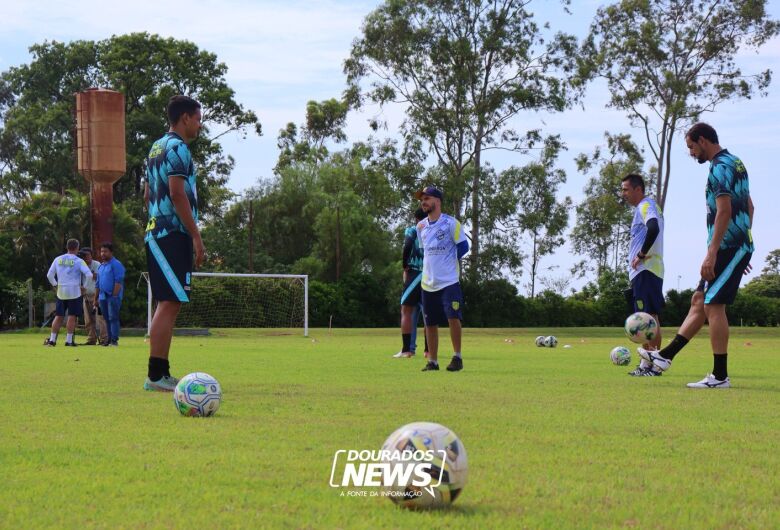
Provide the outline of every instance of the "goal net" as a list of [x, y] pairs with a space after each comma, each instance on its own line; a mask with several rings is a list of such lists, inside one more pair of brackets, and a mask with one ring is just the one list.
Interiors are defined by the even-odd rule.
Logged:
[[[192, 274], [190, 302], [183, 304], [176, 322], [176, 328], [263, 328], [302, 329], [304, 336], [308, 336], [308, 275], [300, 275], [213, 273], [203, 273], [197, 272]], [[143, 273], [147, 283], [147, 334], [157, 301], [153, 299], [147, 273]]]

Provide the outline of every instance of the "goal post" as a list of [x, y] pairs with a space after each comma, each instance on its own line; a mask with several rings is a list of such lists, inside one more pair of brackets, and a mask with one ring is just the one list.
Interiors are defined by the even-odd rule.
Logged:
[[[304, 336], [308, 336], [309, 322], [309, 291], [308, 275], [276, 274], [255, 274], [212, 272], [193, 272], [190, 302], [183, 305], [176, 322], [176, 328], [303, 328]], [[150, 330], [155, 301], [152, 294], [148, 273], [142, 274], [147, 284], [147, 335]]]

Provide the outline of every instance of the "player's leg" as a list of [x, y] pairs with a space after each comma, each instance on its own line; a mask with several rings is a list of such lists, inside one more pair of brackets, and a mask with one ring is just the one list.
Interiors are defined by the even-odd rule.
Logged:
[[93, 345], [97, 343], [96, 320], [96, 315], [94, 311], [94, 296], [85, 295], [83, 298], [83, 310], [85, 325], [87, 336], [87, 341], [84, 343], [88, 345]]
[[413, 356], [416, 352], [417, 344], [418, 324], [420, 311], [418, 303], [413, 306], [410, 316], [410, 337], [409, 350]]
[[424, 317], [426, 325], [426, 336], [428, 344], [428, 361], [422, 371], [439, 370], [438, 359], [438, 350], [439, 340], [438, 330], [440, 325], [444, 325], [447, 321], [446, 316], [442, 311], [441, 298], [441, 291], [423, 291], [422, 296]]
[[[646, 311], [647, 307], [647, 289], [644, 280], [648, 274], [653, 274], [648, 271], [641, 271], [631, 279], [631, 304], [630, 311], [635, 312]], [[643, 357], [638, 348], [640, 362], [635, 369], [627, 374], [631, 376], [643, 376], [659, 374], [662, 372], [656, 371], [652, 371], [653, 363]], [[649, 343], [644, 343], [641, 349], [650, 350], [655, 350], [658, 348], [652, 348]]]
[[66, 322], [66, 328], [67, 332], [65, 346], [75, 347], [75, 331], [78, 317], [83, 315], [82, 314], [83, 305], [81, 296], [80, 298], [68, 300], [66, 303], [67, 312], [68, 314]]
[[713, 353], [713, 371], [700, 381], [688, 384], [688, 388], [730, 388], [730, 381], [727, 370], [729, 327], [726, 312], [726, 306], [732, 304], [735, 300], [743, 273], [750, 261], [751, 254], [741, 249], [726, 249], [718, 252], [715, 267], [715, 280], [709, 285], [704, 297], [704, 309], [710, 328], [710, 336]]
[[57, 298], [56, 300], [55, 317], [52, 322], [50, 337], [44, 341], [44, 346], [56, 346], [56, 343], [59, 331], [63, 323], [66, 310], [66, 302]]
[[447, 368], [448, 371], [458, 371], [463, 369], [463, 363], [461, 349], [462, 327], [462, 316], [463, 294], [458, 282], [443, 289], [442, 302], [442, 307], [444, 312], [447, 317], [450, 330], [450, 335], [453, 348], [453, 356], [451, 361]]
[[108, 313], [108, 322], [110, 342], [110, 346], [118, 346], [119, 332], [120, 324], [119, 319], [119, 315], [121, 307], [121, 300], [117, 297], [112, 297], [107, 301]]
[[178, 380], [170, 375], [169, 353], [175, 322], [182, 304], [189, 301], [189, 292], [192, 269], [192, 240], [185, 234], [175, 233], [158, 240], [147, 241], [147, 265], [153, 298], [159, 301], [149, 330], [150, 353], [147, 379], [144, 385], [145, 390], [162, 391], [173, 391]]
[[393, 356], [397, 358], [407, 358], [412, 356], [413, 349], [411, 345], [412, 341], [412, 336], [415, 331], [414, 329], [412, 316], [414, 311], [414, 307], [403, 304], [401, 306], [401, 321], [402, 343], [401, 351]]
[[639, 355], [646, 360], [653, 363], [655, 370], [665, 371], [670, 367], [672, 362], [675, 357], [701, 329], [705, 322], [706, 317], [704, 311], [704, 282], [700, 282], [699, 286], [692, 296], [689, 311], [677, 334], [667, 346], [659, 351], [647, 350], [643, 348], [638, 349]]

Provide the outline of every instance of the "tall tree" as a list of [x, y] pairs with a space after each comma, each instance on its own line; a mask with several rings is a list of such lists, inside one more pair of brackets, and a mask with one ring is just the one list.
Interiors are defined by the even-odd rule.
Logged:
[[[406, 118], [401, 129], [408, 141], [423, 139], [451, 174], [451, 181], [464, 183], [464, 190], [446, 190], [459, 199], [455, 213], [463, 214], [463, 203], [470, 198], [469, 221], [471, 233], [471, 274], [476, 274], [481, 252], [481, 222], [483, 202], [483, 153], [489, 149], [521, 150], [524, 146], [524, 137], [508, 125], [523, 110], [561, 111], [571, 103], [574, 92], [568, 78], [562, 77], [573, 67], [576, 44], [574, 37], [558, 33], [548, 43], [528, 8], [530, 0], [388, 0], [365, 18], [361, 36], [354, 42], [350, 58], [344, 63], [353, 104], [359, 104], [366, 98], [381, 105], [396, 102], [406, 105]], [[369, 80], [369, 86], [362, 91], [361, 82]]]
[[770, 19], [766, 11], [767, 0], [622, 0], [598, 9], [586, 41], [581, 63], [583, 75], [593, 74], [606, 78], [611, 95], [610, 106], [626, 111], [632, 123], [643, 130], [654, 161], [653, 187], [659, 205], [664, 206], [667, 195], [671, 170], [670, 159], [675, 135], [700, 117], [703, 112], [712, 110], [720, 103], [731, 98], [749, 98], [755, 94], [765, 95], [771, 80], [771, 70], [745, 76], [736, 63], [736, 56], [742, 49], [757, 49], [780, 31], [780, 23]]
[[204, 128], [200, 138], [192, 144], [193, 156], [199, 170], [199, 199], [204, 214], [216, 213], [228, 196], [224, 187], [233, 164], [232, 158], [223, 154], [218, 138], [232, 130], [243, 134], [252, 129], [260, 135], [261, 127], [254, 113], [246, 110], [234, 100], [234, 93], [225, 80], [227, 65], [219, 62], [214, 54], [201, 50], [193, 43], [140, 32], [99, 41], [47, 42], [31, 46], [32, 62], [11, 68], [0, 75], [0, 183], [6, 195], [24, 196], [32, 189], [62, 193], [67, 189], [86, 189], [83, 180], [76, 172], [74, 153], [74, 93], [97, 85], [121, 91], [125, 95], [127, 163], [129, 178], [122, 178], [115, 187], [115, 202], [140, 197], [144, 161], [151, 143], [166, 130], [165, 106], [169, 97], [175, 94], [191, 95], [202, 103]]
[[[569, 197], [559, 200], [557, 194], [559, 187], [566, 182], [566, 175], [564, 171], [555, 167], [559, 154], [563, 147], [558, 136], [547, 137], [539, 159], [521, 167], [514, 166], [502, 172], [495, 181], [491, 195], [486, 201], [484, 224], [488, 231], [486, 248], [492, 250], [485, 253], [492, 258], [485, 266], [495, 270], [502, 266], [516, 271], [524, 261], [528, 261], [527, 271], [530, 275], [529, 289], [531, 298], [536, 295], [536, 280], [542, 258], [550, 254], [564, 243], [563, 233], [568, 224], [568, 215], [573, 203]], [[530, 239], [530, 254], [522, 256], [520, 241], [525, 238]], [[495, 258], [505, 256], [503, 261]]]
[[[628, 135], [612, 135], [605, 133], [607, 144], [605, 153], [598, 147], [592, 155], [581, 154], [577, 158], [578, 169], [584, 174], [591, 174], [584, 188], [585, 199], [576, 207], [577, 221], [571, 235], [574, 252], [595, 262], [595, 271], [599, 277], [608, 269], [617, 272], [628, 251], [631, 209], [620, 197], [620, 187], [622, 178], [629, 173], [641, 173], [644, 159], [640, 150], [631, 140]], [[588, 269], [583, 266], [574, 267], [582, 274]]]

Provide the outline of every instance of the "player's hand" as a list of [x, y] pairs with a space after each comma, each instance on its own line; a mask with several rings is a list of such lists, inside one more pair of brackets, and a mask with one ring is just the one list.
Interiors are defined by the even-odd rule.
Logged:
[[752, 270], [752, 265], [749, 263], [748, 263], [743, 273], [743, 275], [749, 275]]
[[202, 264], [205, 258], [205, 247], [203, 243], [202, 239], [199, 234], [196, 238], [193, 239], [193, 244], [195, 252], [195, 269], [199, 268]]
[[709, 282], [715, 279], [715, 273], [714, 268], [716, 255], [708, 252], [702, 264], [700, 273], [702, 278], [703, 278]]
[[405, 285], [408, 281], [408, 271], [405, 269], [404, 268], [403, 275], [403, 281]]
[[636, 270], [641, 262], [642, 260], [637, 256], [636, 256], [632, 259], [631, 264], [631, 268]]

